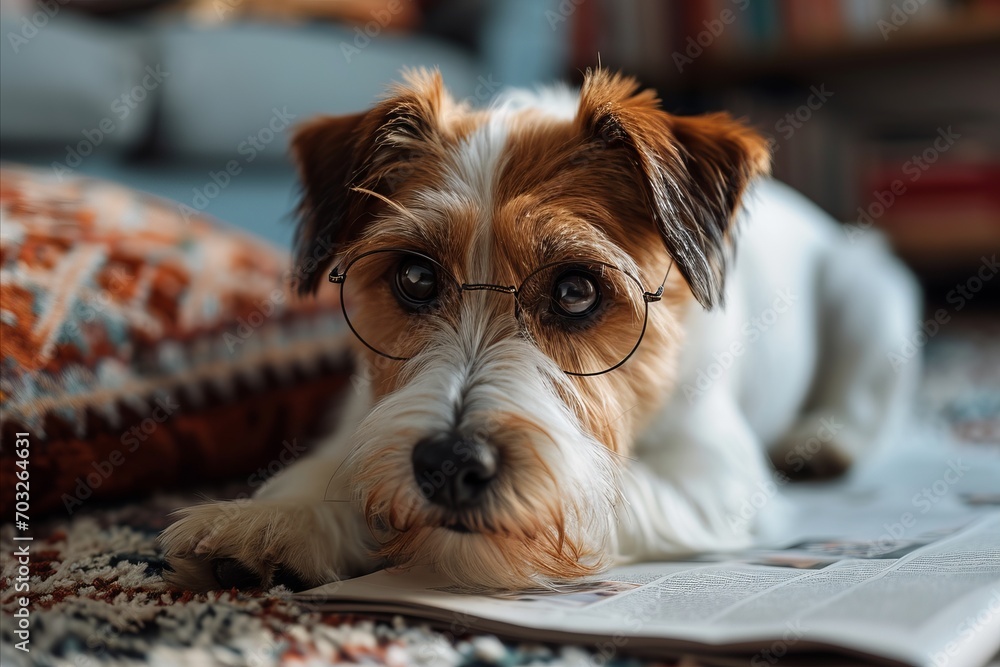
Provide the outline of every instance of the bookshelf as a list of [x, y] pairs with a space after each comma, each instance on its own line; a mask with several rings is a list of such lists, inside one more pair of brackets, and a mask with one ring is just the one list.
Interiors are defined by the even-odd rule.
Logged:
[[[603, 64], [631, 72], [658, 89], [668, 111], [687, 113], [724, 109], [745, 118], [773, 141], [775, 175], [800, 190], [841, 221], [869, 223], [885, 231], [898, 252], [929, 282], [973, 273], [983, 256], [1000, 250], [1000, 2], [989, 0], [702, 0], [663, 3], [656, 0], [599, 0], [581, 5], [580, 29], [575, 51], [578, 68], [591, 64], [586, 55], [599, 50]], [[894, 184], [901, 192], [882, 211]], [[939, 138], [943, 132], [954, 138], [950, 144]]]
[[665, 73], [666, 79], [660, 83], [697, 89], [709, 85], [735, 85], [773, 77], [806, 76], [818, 71], [852, 69], [878, 60], [881, 64], [941, 57], [970, 57], [989, 52], [1000, 46], [1000, 11], [996, 16], [988, 15], [983, 16], [971, 15], [952, 18], [942, 25], [917, 26], [893, 35], [891, 40], [884, 40], [876, 34], [850, 37], [838, 42], [821, 41], [806, 44], [786, 45], [773, 52], [748, 50], [736, 53], [706, 52], [705, 57], [692, 63], [691, 71], [698, 77], [687, 77], [674, 70]]

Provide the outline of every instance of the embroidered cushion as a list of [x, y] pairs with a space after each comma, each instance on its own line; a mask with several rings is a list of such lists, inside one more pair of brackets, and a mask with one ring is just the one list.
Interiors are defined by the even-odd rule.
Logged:
[[[79, 178], [60, 179], [52, 173], [9, 166], [0, 171], [0, 453], [2, 488], [15, 488], [14, 440], [18, 433], [29, 433], [30, 515], [56, 510], [72, 513], [90, 502], [149, 492], [154, 489], [242, 474], [255, 487], [298, 457], [349, 377], [346, 353], [348, 339], [333, 288], [316, 300], [297, 300], [290, 294], [289, 254], [249, 235], [172, 204], [104, 182]], [[11, 515], [13, 492], [0, 496], [0, 512]]]

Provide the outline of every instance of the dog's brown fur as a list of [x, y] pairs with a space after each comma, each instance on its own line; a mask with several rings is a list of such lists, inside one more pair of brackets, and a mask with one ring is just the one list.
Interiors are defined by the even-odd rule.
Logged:
[[[768, 171], [769, 155], [764, 139], [723, 113], [687, 119], [665, 113], [652, 90], [640, 90], [633, 79], [599, 70], [587, 76], [575, 122], [564, 122], [529, 111], [517, 118], [493, 200], [491, 260], [493, 275], [467, 275], [476, 240], [478, 211], [450, 215], [447, 224], [434, 225], [418, 214], [379, 219], [389, 206], [372, 191], [409, 213], [419, 210], [417, 193], [441, 188], [442, 164], [448, 151], [488, 119], [488, 113], [459, 106], [448, 97], [437, 74], [416, 73], [388, 99], [366, 114], [317, 120], [300, 130], [293, 143], [305, 186], [299, 255], [310, 256], [320, 241], [331, 249], [319, 267], [299, 284], [303, 293], [315, 290], [335, 256], [343, 257], [342, 265], [365, 250], [404, 246], [433, 256], [462, 280], [515, 285], [534, 268], [556, 260], [584, 257], [640, 269], [637, 276], [647, 290], [655, 291], [672, 260], [676, 267], [665, 287], [664, 304], [652, 307], [644, 342], [628, 365], [614, 373], [577, 382], [574, 404], [594, 435], [618, 453], [623, 453], [647, 414], [671, 387], [672, 352], [678, 348], [677, 316], [692, 296], [707, 307], [721, 300], [727, 243], [739, 199], [751, 179]], [[376, 398], [394, 390], [400, 376], [391, 369], [375, 376]], [[407, 325], [383, 310], [382, 330]], [[366, 349], [375, 369], [388, 366]], [[510, 305], [499, 302], [497, 316], [505, 316]]]
[[[561, 406], [531, 413], [502, 400], [471, 409], [471, 422], [492, 424], [488, 438], [502, 463], [484, 502], [459, 514], [466, 535], [440, 529], [457, 518], [446, 509], [428, 504], [413, 481], [411, 450], [425, 436], [398, 406], [391, 433], [358, 431], [359, 444], [348, 456], [351, 489], [358, 497], [362, 520], [377, 537], [376, 557], [387, 563], [415, 564], [447, 549], [449, 557], [437, 564], [459, 580], [502, 589], [575, 578], [606, 565], [610, 535], [608, 509], [615, 506], [615, 456], [627, 456], [634, 440], [672, 389], [682, 320], [693, 299], [708, 308], [722, 300], [725, 261], [739, 199], [752, 178], [767, 171], [768, 155], [764, 140], [724, 115], [680, 119], [661, 110], [656, 95], [631, 79], [600, 70], [588, 74], [572, 119], [538, 109], [476, 110], [451, 100], [437, 74], [416, 71], [386, 99], [366, 113], [317, 119], [301, 128], [292, 141], [304, 188], [296, 246], [300, 293], [315, 292], [335, 261], [342, 269], [368, 251], [400, 248], [434, 257], [457, 282], [517, 286], [537, 268], [556, 261], [599, 262], [620, 269], [606, 274], [614, 305], [582, 336], [553, 326], [544, 352], [528, 343], [520, 328], [534, 326], [515, 317], [512, 295], [493, 291], [462, 292], [452, 303], [440, 303], [431, 317], [407, 317], [391, 295], [386, 266], [359, 262], [348, 276], [358, 304], [354, 323], [387, 339], [407, 342], [409, 362], [390, 361], [358, 343], [376, 405], [397, 395], [428, 369], [423, 360], [443, 343], [477, 361], [503, 371], [488, 378], [488, 391], [517, 395], [517, 389], [502, 382], [528, 382], [538, 394], [555, 393]], [[605, 369], [617, 363], [625, 336], [634, 335], [648, 308], [644, 340], [627, 363], [611, 373], [586, 378], [564, 375], [568, 358], [584, 358]], [[587, 493], [559, 486], [589, 483], [551, 465], [575, 466], [583, 455], [589, 473], [604, 477]], [[171, 545], [183, 544], [196, 524], [189, 517], [167, 531]], [[314, 553], [314, 570], [349, 575], [351, 564], [326, 564]], [[563, 452], [576, 433], [591, 439], [590, 453]], [[184, 548], [217, 556], [213, 535]], [[647, 306], [641, 290], [655, 293], [667, 274], [662, 299]], [[315, 508], [300, 516], [322, 521], [326, 515]]]

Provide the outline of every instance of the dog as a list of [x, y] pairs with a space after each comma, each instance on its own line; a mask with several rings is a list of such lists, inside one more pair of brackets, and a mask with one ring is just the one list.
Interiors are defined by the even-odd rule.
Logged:
[[412, 71], [370, 112], [315, 119], [299, 129], [292, 143], [304, 190], [295, 250], [300, 294], [338, 288], [357, 353], [358, 379], [332, 435], [244, 502], [216, 502], [185, 508], [161, 537], [173, 583], [188, 589], [317, 585], [387, 567], [431, 566], [468, 591], [514, 590], [556, 586], [620, 563], [750, 546], [765, 513], [744, 509], [778, 471], [824, 477], [840, 474], [894, 434], [904, 416], [916, 373], [913, 363], [894, 369], [890, 355], [917, 323], [918, 292], [913, 279], [870, 229], [854, 239], [806, 199], [768, 177], [770, 158], [766, 139], [724, 113], [685, 118], [664, 112], [656, 95], [628, 77], [600, 69], [587, 72], [582, 88], [510, 92], [482, 110], [454, 101], [435, 72]]

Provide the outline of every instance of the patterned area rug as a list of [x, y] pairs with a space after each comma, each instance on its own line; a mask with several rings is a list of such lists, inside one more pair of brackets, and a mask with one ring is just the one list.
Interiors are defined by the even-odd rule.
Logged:
[[[155, 545], [155, 536], [169, 521], [168, 512], [198, 499], [192, 495], [158, 496], [139, 503], [105, 507], [90, 507], [68, 519], [58, 517], [32, 529], [32, 558], [27, 579], [30, 586], [31, 630], [30, 654], [14, 649], [18, 598], [15, 586], [22, 579], [12, 552], [14, 527], [6, 523], [0, 530], [3, 546], [0, 603], [2, 610], [3, 664], [90, 667], [139, 664], [168, 665], [299, 665], [334, 663], [372, 665], [480, 666], [485, 665], [657, 665], [601, 652], [599, 647], [521, 645], [455, 628], [450, 632], [433, 631], [418, 622], [378, 621], [369, 618], [318, 613], [292, 603], [282, 587], [258, 595], [232, 591], [198, 596], [167, 589], [162, 582], [163, 557]], [[958, 324], [934, 337], [926, 349], [926, 375], [921, 397], [922, 411], [967, 444], [995, 447], [1000, 440], [1000, 326], [994, 322], [967, 328]], [[239, 493], [240, 487], [213, 490], [214, 497], [231, 497]]]

